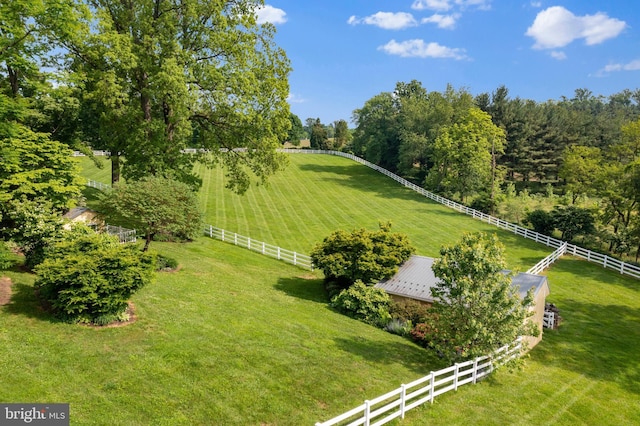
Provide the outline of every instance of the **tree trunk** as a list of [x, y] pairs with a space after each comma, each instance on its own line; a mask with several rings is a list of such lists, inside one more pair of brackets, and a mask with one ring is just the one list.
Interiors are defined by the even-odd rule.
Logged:
[[19, 89], [19, 71], [14, 69], [9, 65], [7, 65], [7, 71], [9, 79], [11, 90], [12, 96], [15, 97], [18, 95]]
[[119, 153], [111, 153], [111, 181], [112, 185], [114, 185], [118, 183], [120, 179], [120, 158]]

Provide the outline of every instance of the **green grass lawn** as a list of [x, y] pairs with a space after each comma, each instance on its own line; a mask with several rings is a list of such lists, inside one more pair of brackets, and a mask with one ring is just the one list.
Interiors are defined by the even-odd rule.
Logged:
[[179, 260], [182, 267], [179, 272], [158, 274], [157, 282], [145, 288], [133, 297], [139, 319], [135, 323], [119, 328], [99, 329], [53, 322], [37, 306], [32, 289], [33, 276], [23, 273], [8, 273], [14, 282], [12, 303], [0, 308], [0, 402], [70, 402], [72, 424], [137, 424], [304, 425], [331, 417], [371, 396], [386, 392], [398, 379], [419, 377], [442, 364], [424, 350], [403, 339], [338, 314], [327, 307], [321, 279], [293, 266], [220, 242], [203, 237], [196, 242], [188, 244], [154, 243], [158, 250]]
[[[392, 221], [394, 231], [406, 233], [419, 254], [437, 257], [442, 245], [457, 242], [464, 232], [482, 231], [497, 234], [507, 248], [506, 252], [509, 268], [519, 271], [525, 271], [552, 252], [551, 248], [535, 243], [453, 211], [422, 196], [373, 170], [345, 158], [326, 155], [292, 154], [286, 170], [271, 177], [268, 186], [253, 186], [243, 195], [237, 195], [224, 188], [225, 181], [222, 169], [208, 169], [202, 166], [197, 167], [197, 173], [204, 179], [200, 197], [205, 223], [286, 249], [308, 254], [313, 246], [334, 230], [340, 229], [351, 230], [362, 227], [376, 229], [380, 221]], [[85, 177], [100, 181], [100, 177], [109, 167], [98, 170], [84, 157]], [[101, 181], [109, 183], [108, 173]]]
[[[400, 338], [341, 316], [327, 308], [319, 276], [225, 243], [202, 238], [191, 244], [152, 243], [160, 252], [178, 259], [183, 267], [179, 272], [160, 274], [156, 282], [133, 297], [140, 320], [124, 328], [96, 329], [52, 322], [37, 308], [31, 288], [33, 277], [24, 273], [8, 273], [15, 283], [12, 304], [0, 308], [0, 401], [70, 402], [73, 424], [178, 424], [301, 425], [326, 420], [442, 366], [431, 354]], [[547, 332], [542, 342], [531, 352], [523, 371], [509, 372], [502, 369], [476, 386], [468, 385], [437, 398], [435, 403], [409, 412], [401, 425], [446, 424], [561, 424], [640, 424], [640, 282], [573, 258], [564, 258], [548, 271], [552, 293], [547, 300], [557, 304], [565, 321], [559, 330]], [[296, 155], [287, 171], [272, 179], [270, 187], [253, 188], [243, 198], [227, 192], [218, 171], [200, 171], [206, 179], [201, 196], [208, 223], [288, 248], [306, 251], [329, 231], [339, 228], [375, 227], [378, 219], [393, 221], [396, 230], [408, 233], [420, 253], [435, 256], [440, 244], [454, 242], [464, 230], [495, 231], [492, 227], [453, 212], [416, 195], [374, 172], [340, 157]], [[531, 266], [551, 250], [499, 231], [499, 238], [507, 245], [510, 264]]]

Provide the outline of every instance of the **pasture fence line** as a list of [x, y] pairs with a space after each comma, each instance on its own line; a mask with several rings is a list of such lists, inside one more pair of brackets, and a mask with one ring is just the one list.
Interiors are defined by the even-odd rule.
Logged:
[[635, 265], [624, 262], [610, 256], [589, 250], [581, 247], [537, 232], [503, 220], [455, 202], [433, 193], [383, 168], [354, 155], [338, 151], [295, 149], [278, 149], [283, 153], [324, 154], [339, 156], [350, 159], [377, 171], [391, 178], [406, 187], [434, 201], [479, 220], [506, 230], [523, 237], [556, 249], [566, 244], [565, 254], [569, 254], [587, 261], [635, 278], [640, 278], [640, 267]]
[[539, 274], [546, 269], [558, 259], [564, 255], [567, 249], [567, 245], [566, 241], [565, 243], [548, 256], [544, 258], [526, 272], [526, 273], [531, 274]]
[[467, 384], [474, 384], [480, 379], [492, 373], [494, 369], [519, 356], [522, 349], [522, 339], [518, 338], [514, 343], [501, 347], [490, 356], [483, 356], [433, 372], [408, 384], [402, 384], [399, 388], [370, 400], [366, 400], [363, 404], [325, 422], [317, 422], [315, 426], [332, 426], [336, 425], [351, 426], [376, 426], [385, 424], [397, 418], [403, 419], [406, 412], [428, 402], [433, 403], [435, 397]]
[[267, 256], [272, 257], [305, 269], [313, 270], [313, 264], [310, 256], [292, 251], [244, 236], [215, 227], [211, 225], [206, 225], [204, 229], [204, 235], [232, 244], [249, 249]]
[[101, 191], [108, 190], [106, 189], [111, 189], [111, 185], [89, 179], [86, 184], [89, 187], [95, 188]]

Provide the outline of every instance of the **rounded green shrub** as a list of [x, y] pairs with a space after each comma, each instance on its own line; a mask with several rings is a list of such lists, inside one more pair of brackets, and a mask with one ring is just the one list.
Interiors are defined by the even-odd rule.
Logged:
[[343, 290], [331, 299], [331, 306], [343, 313], [354, 318], [364, 322], [382, 327], [388, 323], [391, 318], [389, 312], [389, 308], [391, 301], [387, 293], [382, 289], [366, 285], [361, 281], [357, 281], [350, 287]]
[[47, 252], [47, 258], [34, 269], [37, 275], [35, 287], [40, 297], [52, 310], [55, 315], [65, 320], [97, 323], [103, 323], [106, 317], [120, 315], [126, 310], [128, 299], [138, 290], [151, 282], [156, 264], [155, 256], [141, 251], [135, 245], [121, 244], [117, 237], [105, 234], [99, 234], [84, 226], [79, 226], [68, 232], [63, 240], [52, 245]]

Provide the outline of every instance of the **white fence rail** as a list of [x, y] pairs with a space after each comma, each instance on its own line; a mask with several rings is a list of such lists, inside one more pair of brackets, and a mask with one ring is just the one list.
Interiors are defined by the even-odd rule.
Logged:
[[205, 225], [204, 234], [210, 237], [255, 251], [260, 253], [309, 270], [313, 270], [313, 265], [310, 256], [281, 248], [273, 245], [231, 232], [209, 225]]
[[110, 225], [106, 224], [105, 229], [106, 233], [113, 235], [117, 235], [119, 238], [121, 243], [130, 243], [138, 241], [136, 235], [136, 230], [124, 228], [123, 227]]
[[618, 260], [607, 255], [591, 251], [555, 238], [542, 234], [478, 211], [440, 196], [432, 193], [385, 169], [351, 154], [335, 151], [290, 149], [281, 149], [280, 152], [293, 153], [322, 154], [335, 155], [350, 159], [373, 169], [391, 178], [404, 186], [413, 190], [430, 199], [474, 218], [514, 233], [521, 236], [554, 248], [560, 248], [563, 244], [567, 244], [566, 253], [613, 270], [625, 275], [640, 278], [640, 267]]
[[457, 363], [450, 367], [433, 372], [426, 376], [408, 384], [403, 384], [399, 388], [371, 400], [367, 400], [361, 405], [325, 422], [318, 422], [315, 426], [356, 426], [360, 425], [371, 426], [383, 425], [397, 418], [404, 418], [406, 412], [427, 402], [433, 403], [435, 397], [458, 388], [466, 384], [475, 383], [481, 378], [491, 373], [494, 369], [519, 355], [522, 349], [520, 337], [514, 344], [504, 346], [496, 351], [491, 357], [484, 356], [462, 363]]
[[89, 187], [95, 188], [101, 191], [103, 191], [111, 188], [111, 185], [96, 181], [88, 179], [86, 185]]
[[566, 242], [551, 254], [543, 259], [534, 266], [527, 271], [528, 274], [538, 274], [546, 269], [558, 259], [565, 254], [567, 248], [567, 244]]

